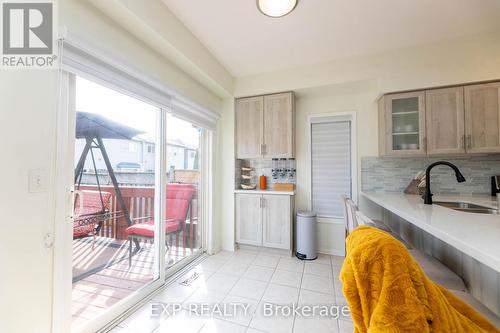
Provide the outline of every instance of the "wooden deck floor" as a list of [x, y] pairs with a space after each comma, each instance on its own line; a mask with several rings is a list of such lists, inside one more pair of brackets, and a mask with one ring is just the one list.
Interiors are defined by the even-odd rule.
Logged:
[[[124, 298], [153, 280], [154, 262], [153, 245], [141, 243], [142, 249], [132, 257], [132, 266], [129, 267], [128, 256], [128, 244], [123, 241], [113, 240], [110, 248], [110, 239], [98, 240], [93, 251], [89, 239], [74, 240], [73, 259], [74, 275], [78, 278], [74, 278], [72, 294], [72, 326], [76, 327], [95, 317]], [[167, 254], [168, 265], [170, 266], [190, 255], [193, 250], [180, 247], [171, 246]]]

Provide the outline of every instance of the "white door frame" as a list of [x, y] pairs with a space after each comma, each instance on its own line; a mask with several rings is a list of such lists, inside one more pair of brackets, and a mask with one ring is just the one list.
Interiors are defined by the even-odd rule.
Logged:
[[[350, 121], [350, 144], [351, 166], [351, 192], [352, 200], [357, 203], [358, 201], [358, 182], [357, 163], [358, 159], [357, 154], [357, 121], [356, 117], [357, 115], [356, 111], [345, 111], [345, 112], [314, 114], [308, 116], [308, 137], [309, 159], [310, 181], [309, 188], [309, 210], [312, 210], [312, 150], [311, 152], [312, 144], [311, 127], [313, 123], [318, 123], [343, 122]], [[345, 222], [341, 221], [342, 225]], [[324, 219], [330, 219], [329, 217]]]
[[[72, 217], [73, 211], [74, 173], [75, 120], [76, 116], [75, 101], [75, 74], [63, 71], [60, 75], [60, 93], [57, 113], [56, 174], [55, 182], [56, 204], [54, 235], [54, 263], [53, 280], [52, 331], [56, 333], [83, 333], [98, 332], [122, 316], [142, 300], [165, 284], [166, 279], [173, 274], [172, 270], [166, 270], [165, 264], [164, 247], [165, 240], [163, 221], [159, 216], [164, 216], [165, 190], [167, 181], [166, 172], [166, 127], [168, 107], [159, 107], [160, 120], [158, 126], [157, 140], [160, 144], [156, 145], [160, 150], [157, 165], [156, 185], [155, 192], [160, 193], [155, 200], [155, 219], [161, 222], [156, 224], [155, 232], [158, 236], [155, 246], [158, 271], [154, 273], [159, 277], [128, 296], [111, 307], [93, 320], [76, 329], [71, 332], [72, 256]], [[208, 195], [209, 205], [212, 201], [211, 196], [213, 189], [213, 154], [212, 147], [207, 148], [212, 142], [213, 132], [208, 136], [202, 137], [202, 148], [206, 152], [202, 156], [202, 167], [210, 169], [207, 179], [201, 176], [203, 193], [200, 193], [203, 202]], [[198, 254], [184, 260], [178, 265], [174, 266], [176, 271], [187, 265], [204, 253], [207, 239], [206, 231], [210, 229], [213, 219], [212, 207], [203, 207], [201, 218], [203, 224], [210, 227], [202, 227], [202, 247]], [[109, 88], [115, 88], [98, 79], [99, 84]]]

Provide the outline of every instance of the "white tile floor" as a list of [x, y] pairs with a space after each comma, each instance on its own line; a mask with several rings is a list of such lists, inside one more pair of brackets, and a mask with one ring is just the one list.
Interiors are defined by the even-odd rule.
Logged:
[[[320, 255], [316, 261], [304, 262], [295, 258], [276, 255], [261, 251], [240, 250], [235, 252], [222, 252], [209, 257], [177, 281], [181, 281], [195, 272], [202, 274], [187, 287], [176, 282], [167, 287], [147, 304], [119, 324], [110, 332], [117, 333], [159, 333], [163, 332], [230, 333], [246, 332], [251, 333], [329, 332], [336, 333], [353, 333], [353, 325], [349, 317], [334, 318], [317, 316], [312, 318], [296, 315], [267, 317], [263, 315], [265, 304], [289, 304], [296, 303], [300, 306], [307, 305], [335, 305], [344, 306], [346, 303], [341, 291], [341, 285], [338, 276], [344, 258], [324, 255]], [[189, 311], [190, 304], [245, 304], [249, 310], [245, 314], [242, 308], [232, 309], [228, 313], [199, 316]], [[159, 316], [151, 316], [153, 304], [170, 304], [169, 313]], [[172, 304], [179, 304], [182, 309], [173, 314]]]

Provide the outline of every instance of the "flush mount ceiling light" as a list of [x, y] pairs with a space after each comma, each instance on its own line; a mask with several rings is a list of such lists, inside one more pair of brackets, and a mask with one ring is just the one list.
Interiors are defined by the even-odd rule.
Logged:
[[257, 7], [264, 15], [275, 18], [284, 16], [288, 14], [294, 10], [298, 3], [298, 0], [257, 0]]

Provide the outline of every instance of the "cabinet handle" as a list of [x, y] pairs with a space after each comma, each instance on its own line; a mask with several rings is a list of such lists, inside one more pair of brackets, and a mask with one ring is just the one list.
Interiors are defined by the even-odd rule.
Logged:
[[259, 208], [263, 208], [263, 201], [262, 203], [263, 198], [261, 196], [259, 199]]
[[266, 153], [266, 144], [262, 144], [262, 155], [265, 155]]
[[266, 201], [264, 197], [262, 197], [262, 208], [265, 208], [266, 204]]
[[468, 135], [467, 138], [467, 148], [470, 149], [472, 145], [471, 142], [471, 135]]
[[464, 149], [466, 148], [465, 145], [465, 135], [462, 135], [460, 141], [460, 147]]

